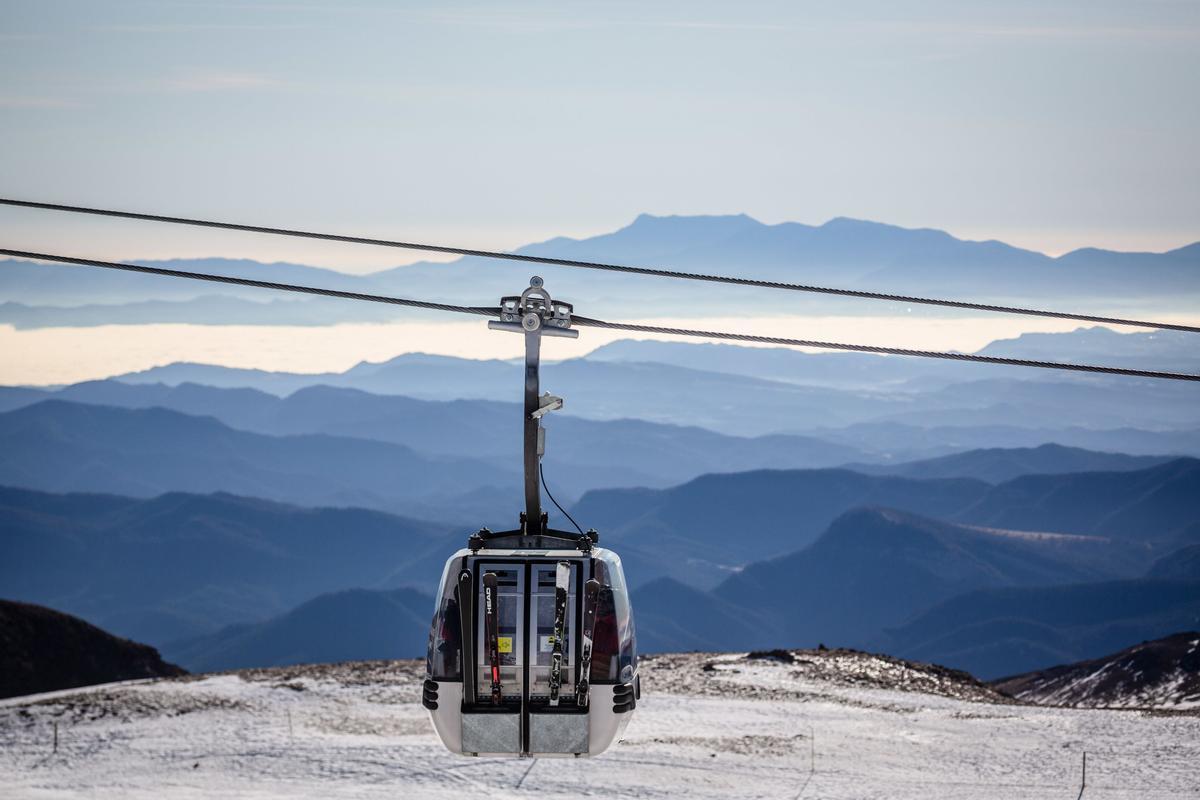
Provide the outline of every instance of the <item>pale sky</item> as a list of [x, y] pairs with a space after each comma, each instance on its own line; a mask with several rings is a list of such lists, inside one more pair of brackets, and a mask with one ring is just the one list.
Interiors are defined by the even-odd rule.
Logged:
[[[820, 223], [840, 215], [945, 230], [965, 238], [994, 238], [1056, 254], [1080, 246], [1162, 251], [1200, 240], [1200, 2], [1148, 2], [536, 3], [260, 2], [84, 2], [3, 0], [0, 6], [0, 195], [505, 249], [556, 235], [590, 235], [621, 227], [639, 214], [747, 213], [763, 221]], [[219, 255], [298, 261], [358, 271], [410, 261], [399, 253], [0, 209], [0, 238], [7, 246], [118, 258]]]

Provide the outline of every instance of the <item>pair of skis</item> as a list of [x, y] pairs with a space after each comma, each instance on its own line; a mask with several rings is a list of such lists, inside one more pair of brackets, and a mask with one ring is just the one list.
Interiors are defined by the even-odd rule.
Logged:
[[[470, 570], [464, 570], [460, 573], [457, 590], [461, 629], [461, 647], [463, 667], [464, 704], [473, 705], [476, 700], [476, 681], [475, 677], [476, 663], [474, 649], [474, 609], [470, 599], [472, 595], [472, 576]], [[491, 681], [491, 702], [497, 706], [502, 702], [502, 685], [500, 677], [499, 641], [498, 630], [498, 579], [496, 573], [488, 572], [483, 575], [484, 616], [485, 632], [484, 640], [488, 655]]]
[[502, 687], [500, 675], [499, 641], [498, 630], [498, 582], [497, 575], [492, 572], [486, 572], [483, 577], [483, 585], [485, 613], [485, 641], [487, 645], [491, 677], [491, 698], [494, 705], [502, 703]]
[[[550, 706], [558, 706], [560, 701], [564, 652], [566, 616], [571, 573], [570, 562], [559, 562], [556, 570], [555, 593], [555, 612], [553, 629], [550, 680]], [[498, 626], [498, 579], [496, 573], [488, 572], [483, 575], [485, 642], [490, 670], [492, 703], [497, 706], [502, 702]], [[576, 704], [584, 708], [588, 702], [593, 639], [597, 600], [600, 586], [598, 581], [590, 579], [585, 586], [580, 674], [576, 684]], [[464, 700], [469, 704], [474, 703], [475, 688], [473, 648], [464, 645], [472, 639], [473, 622], [470, 605], [461, 601], [470, 595], [471, 573], [464, 569], [459, 578], [460, 619], [462, 624], [464, 665], [471, 663], [470, 674], [464, 674], [464, 685], [469, 688], [464, 693]]]
[[[559, 705], [562, 677], [563, 650], [565, 635], [565, 621], [570, 580], [570, 562], [559, 562], [556, 573], [555, 614], [550, 680], [550, 706]], [[576, 685], [576, 705], [582, 708], [587, 706], [590, 686], [590, 673], [596, 609], [600, 585], [594, 578], [585, 583], [579, 676]]]
[[581, 641], [581, 653], [579, 677], [576, 688], [576, 696], [577, 706], [585, 708], [588, 704], [594, 631], [600, 583], [593, 577], [585, 585], [583, 616], [583, 627]]
[[549, 705], [554, 706], [559, 705], [565, 632], [565, 621], [571, 572], [570, 563], [565, 561], [557, 563], [555, 589], [555, 611], [552, 635], [552, 649], [549, 682]]

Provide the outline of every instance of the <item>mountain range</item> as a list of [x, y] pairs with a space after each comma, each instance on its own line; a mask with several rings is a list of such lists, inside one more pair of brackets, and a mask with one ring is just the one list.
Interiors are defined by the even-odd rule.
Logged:
[[[1186, 566], [1200, 537], [1200, 494], [1188, 488], [1200, 473], [1200, 462], [1181, 458], [1143, 470], [1030, 476], [995, 485], [971, 479], [915, 479], [828, 470], [712, 475], [664, 492], [639, 489], [603, 505], [630, 512], [636, 524], [602, 531], [601, 542], [623, 554], [638, 613], [643, 650], [831, 645], [879, 648], [993, 677], [1096, 656], [1132, 641], [1187, 628], [1200, 607], [1200, 587]], [[319, 595], [361, 588], [385, 591], [414, 586], [426, 591], [448, 553], [460, 545], [465, 531], [354, 509], [305, 509], [227, 495], [166, 494], [149, 500], [7, 489], [0, 491], [0, 584], [9, 596], [71, 612], [113, 631], [161, 646], [187, 667], [233, 665], [255, 653], [296, 659], [320, 646], [293, 641], [305, 620], [378, 619], [398, 602], [417, 620], [422, 602], [411, 595], [364, 599], [351, 595], [297, 609]], [[991, 515], [1003, 499], [1029, 500], [1068, 528], [1034, 524], [1027, 530], [931, 519], [925, 513], [967, 519], [981, 508]], [[1145, 504], [1162, 506], [1146, 527], [1110, 526]], [[833, 519], [808, 540], [796, 534], [823, 514]], [[882, 500], [920, 505], [919, 513], [877, 506]], [[415, 623], [403, 652], [419, 651]], [[323, 612], [362, 601], [362, 612]], [[1033, 479], [1041, 493], [1011, 491]], [[1178, 502], [1159, 504], [1155, 497], [1174, 492]]]
[[[108, 381], [85, 382], [54, 391], [0, 386], [0, 436], [6, 436], [10, 447], [0, 454], [0, 473], [9, 484], [50, 490], [111, 491], [143, 496], [169, 490], [244, 492], [291, 502], [359, 505], [421, 516], [439, 516], [438, 507], [450, 505], [464, 524], [510, 524], [491, 515], [519, 485], [519, 405], [486, 400], [433, 401], [320, 385], [299, 389], [284, 397], [253, 389]], [[1140, 457], [1047, 445], [1036, 448], [1001, 448], [909, 463], [909, 458], [962, 449], [971, 439], [1016, 438], [1008, 427], [985, 431], [907, 429], [890, 423], [823, 431], [821, 435], [779, 434], [746, 437], [719, 434], [703, 428], [627, 419], [593, 420], [557, 413], [547, 419], [547, 474], [560, 499], [572, 501], [591, 489], [633, 486], [663, 488], [709, 473], [847, 465], [857, 472], [925, 477], [975, 477], [994, 483], [1020, 474], [1131, 469], [1165, 461], [1168, 456]], [[1104, 443], [1137, 441], [1187, 452], [1189, 437], [1132, 431], [1030, 430], [1024, 432], [1027, 438], [1085, 435]], [[123, 463], [126, 473], [91, 466], [96, 460]], [[208, 465], [232, 458], [238, 463], [216, 471]], [[156, 456], [169, 468], [160, 471]]]
[[279, 437], [234, 430], [209, 417], [190, 416], [160, 408], [131, 409], [48, 400], [0, 415], [0, 484], [52, 491], [81, 491], [151, 497], [170, 491], [209, 492], [225, 491], [310, 505], [358, 506], [396, 510], [433, 506], [469, 489], [501, 488], [516, 492], [521, 484], [516, 468], [469, 458], [422, 454], [398, 444], [320, 434]]
[[[279, 438], [309, 437], [303, 441], [349, 447], [348, 439], [391, 444], [394, 458], [417, 458], [454, 464], [494, 463], [496, 475], [480, 475], [477, 469], [462, 469], [440, 487], [459, 494], [479, 486], [516, 486], [513, 476], [520, 467], [520, 405], [490, 401], [430, 401], [321, 386], [302, 389], [284, 398], [249, 389], [222, 389], [195, 385], [129, 384], [113, 381], [81, 383], [56, 392], [0, 388], [0, 408], [21, 418], [71, 416], [70, 406], [84, 404], [134, 410], [114, 418], [135, 420], [154, 412], [161, 425], [153, 434], [169, 440], [175, 435], [163, 428], [171, 411], [178, 426], [197, 425], [196, 416], [214, 418], [228, 428]], [[631, 485], [665, 486], [717, 469], [746, 469], [765, 466], [827, 466], [870, 456], [855, 448], [798, 435], [747, 437], [726, 436], [693, 426], [666, 425], [630, 419], [594, 421], [565, 415], [548, 418], [547, 472], [570, 498], [591, 487]], [[239, 444], [260, 450], [266, 439], [244, 437]], [[399, 486], [393, 491], [402, 502], [415, 496], [409, 487]], [[333, 483], [346, 483], [356, 474], [352, 463]], [[246, 453], [246, 460], [262, 459], [262, 453]], [[430, 479], [444, 478], [444, 471], [432, 470]], [[53, 445], [30, 441], [29, 446], [44, 449]], [[44, 400], [61, 404], [44, 406]]]
[[[1155, 562], [1147, 573], [1147, 577], [1161, 579], [1187, 581], [1200, 581], [1200, 543], [1187, 545]], [[1200, 531], [1192, 527], [1189, 531], [1189, 538], [1200, 542]]]
[[360, 588], [395, 588], [414, 585], [427, 586], [440, 571], [446, 553], [461, 546], [463, 532], [364, 509], [308, 509], [224, 494], [202, 495], [171, 493], [148, 499], [88, 494], [54, 494], [0, 487], [0, 591], [9, 598], [41, 604], [79, 616], [114, 633], [160, 646], [174, 640], [210, 634], [235, 623], [254, 623], [285, 612], [323, 593]]
[[1100, 452], [1048, 443], [1034, 448], [991, 448], [972, 450], [950, 455], [895, 464], [847, 464], [846, 468], [866, 474], [895, 475], [916, 478], [972, 477], [992, 483], [1000, 483], [1028, 474], [1056, 474], [1076, 472], [1109, 472], [1134, 471], [1157, 465], [1172, 459], [1168, 456], [1133, 456], [1122, 453]]
[[[1007, 377], [1035, 380], [1054, 380], [1068, 377], [1031, 371], [1025, 368], [926, 360], [858, 353], [809, 352], [777, 347], [748, 347], [724, 343], [642, 340], [619, 340], [597, 348], [587, 355], [588, 360], [645, 363], [663, 363], [692, 369], [810, 385], [878, 391], [882, 389], [924, 389], [988, 378]], [[1025, 333], [1009, 339], [997, 339], [975, 352], [981, 355], [1033, 360], [1102, 363], [1179, 371], [1198, 371], [1200, 364], [1193, 333], [1175, 331], [1129, 332], [1096, 325], [1058, 333]]]
[[1106, 536], [1143, 542], [1192, 543], [1200, 530], [1196, 525], [1200, 515], [1200, 460], [1178, 459], [1146, 469], [1127, 472], [1098, 472], [1057, 475], [1025, 475], [996, 486], [976, 505], [956, 517], [978, 524], [1027, 530], [1044, 530]]
[[1151, 707], [1186, 710], [1200, 707], [1200, 631], [1187, 631], [1151, 641], [1147, 641], [1097, 659], [1062, 665], [1000, 680], [993, 683], [996, 688], [1024, 702], [1075, 707]]
[[[1200, 243], [1163, 253], [1121, 253], [1087, 248], [1055, 258], [995, 241], [965, 241], [933, 229], [907, 229], [875, 222], [838, 218], [817, 226], [788, 222], [769, 226], [746, 216], [658, 217], [644, 214], [617, 231], [580, 240], [560, 237], [516, 249], [516, 253], [712, 272], [747, 277], [921, 295], [961, 294], [976, 299], [1030, 303], [1063, 298], [1091, 302], [1100, 311], [1154, 303], [1181, 310], [1193, 308], [1200, 289]], [[530, 266], [469, 256], [447, 264], [423, 262], [360, 276], [293, 264], [207, 259], [142, 262], [215, 274], [241, 274], [269, 281], [290, 282], [364, 292], [382, 292], [476, 305], [490, 303], [525, 286]], [[589, 301], [581, 313], [602, 318], [620, 309], [679, 316], [679, 310], [702, 314], [733, 310], [823, 309], [865, 311], [862, 303], [797, 296], [784, 297], [760, 290], [719, 288], [660, 279], [537, 265], [556, 297]], [[154, 314], [144, 307], [135, 312], [141, 321], [187, 321], [218, 324], [227, 318], [211, 306], [212, 286], [143, 275], [116, 274], [67, 266], [47, 266], [13, 261], [0, 270], [0, 293], [25, 304], [56, 306], [170, 300], [188, 301], [188, 308], [173, 304]], [[347, 303], [321, 299], [301, 301], [327, 322], [357, 318]], [[221, 290], [222, 296], [268, 300], [269, 294], [233, 288]], [[83, 324], [93, 324], [104, 312], [94, 307], [79, 312]], [[293, 314], [288, 308], [263, 306], [260, 321], [277, 311]], [[35, 324], [27, 309], [6, 308], [0, 312], [25, 314], [25, 324]], [[118, 308], [107, 321], [121, 321]], [[63, 311], [50, 314], [61, 325]], [[463, 296], [462, 286], [471, 286], [471, 295]]]
[[[564, 410], [552, 418], [579, 417], [596, 420], [635, 419], [669, 425], [701, 427], [731, 436], [809, 435], [900, 462], [971, 448], [1032, 446], [1051, 441], [1070, 446], [1143, 454], [1200, 453], [1200, 409], [1194, 384], [1029, 371], [1008, 377], [1000, 370], [985, 374], [968, 364], [952, 375], [941, 365], [892, 357], [839, 354], [810, 354], [788, 350], [638, 342], [621, 342], [588, 356], [544, 365], [542, 385], [567, 399]], [[320, 386], [434, 401], [471, 400], [510, 402], [519, 399], [520, 364], [408, 353], [381, 363], [363, 362], [341, 373], [276, 373], [199, 364], [176, 363], [114, 378], [124, 384], [202, 385], [213, 388], [252, 389], [282, 397]], [[129, 397], [110, 387], [106, 396], [92, 382], [65, 388], [62, 398], [142, 406], [153, 396]], [[222, 405], [232, 425], [257, 413], [261, 432], [287, 432], [263, 428], [265, 402], [245, 394], [243, 410], [231, 395]], [[1155, 359], [1179, 370], [1191, 351], [1176, 342], [1154, 344]], [[9, 386], [0, 398], [0, 408], [27, 404], [34, 389]], [[1054, 339], [1066, 348], [1092, 334], [1084, 329]], [[322, 425], [330, 429], [349, 420], [329, 418]], [[1023, 353], [1019, 338], [1009, 352]], [[879, 379], [867, 389], [871, 372]], [[1121, 343], [1138, 334], [1119, 335]], [[1124, 351], [1114, 344], [1112, 358]]]
[[891, 509], [859, 508], [839, 516], [815, 542], [793, 554], [749, 565], [714, 589], [715, 596], [740, 607], [758, 609], [768, 617], [765, 629], [796, 643], [830, 642], [840, 646], [867, 647], [878, 642], [879, 633], [905, 622], [915, 613], [960, 594], [992, 587], [1057, 585], [1092, 581], [1144, 571], [1145, 555], [1139, 546], [1116, 540], [1063, 534], [1039, 534], [951, 524]]
[[0, 599], [0, 699], [117, 681], [184, 675], [184, 670], [163, 660], [154, 648], [114, 636], [78, 618], [48, 608]]
[[887, 632], [886, 648], [904, 657], [953, 665], [983, 678], [994, 679], [1076, 661], [1097, 658], [1140, 641], [1155, 639], [1200, 627], [1200, 581], [1174, 581], [1144, 578], [1128, 580], [1091, 582], [1069, 585], [978, 589], [944, 601]]
[[[1200, 476], [1196, 460], [1134, 457], [1047, 446], [1029, 450], [977, 451], [887, 468], [754, 470], [691, 476], [714, 469], [842, 460], [862, 454], [802, 437], [728, 438], [702, 430], [631, 421], [597, 422], [561, 417], [550, 425], [551, 443], [561, 431], [561, 455], [547, 460], [547, 471], [565, 499], [583, 494], [571, 515], [622, 547], [634, 585], [668, 574], [699, 588], [710, 588], [746, 563], [795, 551], [812, 542], [838, 516], [855, 507], [875, 505], [989, 527], [1102, 535], [1162, 544], [1191, 541]], [[487, 436], [489, 425], [516, 433], [517, 407], [483, 403], [435, 403], [325, 388], [305, 389], [285, 399], [250, 391], [104, 383], [77, 386], [55, 395], [150, 406], [137, 409], [44, 399], [0, 415], [0, 483], [44, 491], [101, 492], [149, 498], [169, 491], [242, 493], [307, 506], [363, 506], [460, 526], [509, 526], [520, 492], [516, 442]], [[157, 403], [216, 413], [240, 424], [272, 430], [334, 429], [351, 434], [301, 433], [270, 435], [231, 428], [215, 419], [167, 410]], [[36, 400], [40, 394], [20, 390], [0, 393], [14, 404]], [[423, 449], [360, 437], [373, 436], [417, 442]], [[729, 537], [729, 530], [754, 529], [754, 537]], [[642, 489], [607, 488], [623, 483], [641, 483]], [[681, 549], [691, 553], [686, 563], [672, 556]], [[867, 475], [864, 471], [909, 473]]]
[[411, 589], [379, 590], [356, 589], [321, 595], [283, 614], [261, 622], [232, 625], [208, 635], [168, 642], [162, 648], [169, 658], [188, 665], [194, 671], [210, 672], [250, 667], [288, 666], [298, 664], [406, 658], [420, 656], [422, 644], [428, 637], [433, 597]]
[[[548, 419], [547, 481], [576, 517], [622, 554], [631, 583], [643, 651], [832, 645], [875, 648], [997, 677], [1105, 655], [1138, 641], [1200, 626], [1200, 460], [1200, 425], [1195, 385], [866, 355], [622, 340], [543, 368], [543, 387], [566, 398], [566, 408]], [[277, 373], [181, 363], [68, 387], [0, 389], [0, 503], [0, 594], [52, 607], [157, 646], [188, 668], [210, 669], [421, 653], [433, 578], [473, 524], [510, 525], [519, 493], [519, 363], [410, 354], [330, 374]], [[1101, 312], [1189, 317], [1200, 298], [1200, 243], [1161, 255], [1084, 250], [1053, 258], [995, 242], [965, 242], [943, 233], [841, 219], [819, 226], [762, 224], [747, 217], [642, 217], [617, 232], [584, 240], [556, 239], [522, 248], [521, 253], [667, 266], [807, 283], [1047, 306], [1067, 304]], [[68, 267], [6, 262], [0, 265], [0, 322], [24, 327], [162, 322], [309, 324], [400, 319], [394, 309]], [[905, 307], [539, 266], [556, 298], [579, 299], [578, 313], [604, 318], [908, 313]], [[449, 264], [422, 263], [360, 276], [298, 265], [203, 259], [166, 262], [167, 267], [485, 305], [526, 285], [530, 267], [468, 258]], [[1080, 330], [991, 342], [985, 355], [1200, 371], [1193, 333]], [[86, 644], [95, 634], [57, 619]], [[923, 309], [932, 318], [961, 319], [963, 313]]]
[[[636, 588], [632, 601], [639, 614], [639, 644], [648, 651], [694, 649], [710, 650], [832, 646], [876, 650], [965, 670], [988, 679], [1099, 656], [1134, 642], [1196, 627], [1200, 620], [1200, 581], [1118, 576], [1138, 575], [1147, 558], [1143, 545], [1095, 536], [1043, 534], [955, 525], [888, 509], [857, 509], [842, 516], [811, 546], [789, 555], [748, 565], [708, 593], [664, 577]], [[649, 608], [643, 625], [641, 608]]]
[[[811, 354], [791, 350], [658, 342], [618, 342], [587, 356], [543, 365], [543, 385], [567, 399], [566, 414], [596, 419], [635, 418], [669, 424], [691, 424], [728, 434], [808, 433], [870, 422], [928, 426], [1004, 426], [1024, 428], [1137, 428], [1189, 430], [1200, 428], [1196, 387], [1190, 384], [972, 365], [950, 365], [925, 360], [855, 354]], [[497, 387], [520, 387], [520, 364], [411, 354], [380, 363], [364, 362], [344, 372], [319, 374], [272, 373], [182, 363], [115, 377], [122, 382], [179, 384], [187, 382], [226, 387], [253, 388], [283, 396], [315, 384], [438, 400], [517, 398]], [[1190, 334], [1113, 334], [1104, 363], [1153, 364], [1184, 372], [1195, 359]], [[1024, 338], [992, 343], [985, 350], [1018, 358], [1047, 356], [1044, 336], [1027, 348]], [[1093, 329], [1081, 329], [1052, 338], [1064, 352], [1094, 338]], [[747, 397], [753, 397], [755, 414], [745, 414]]]
[[[586, 494], [572, 510], [573, 516], [602, 531], [623, 550], [633, 585], [666, 574], [705, 589], [749, 562], [796, 551], [812, 543], [839, 516], [859, 506], [882, 506], [976, 526], [1118, 538], [1145, 546], [1144, 554], [1130, 565], [1140, 572], [1148, 567], [1154, 547], [1169, 549], [1195, 542], [1200, 514], [1200, 460], [1178, 459], [1146, 469], [1123, 472], [1089, 472], [1054, 475], [1027, 475], [995, 485], [968, 478], [917, 479], [892, 476], [870, 476], [847, 470], [760, 471], [725, 475], [708, 475], [670, 489], [599, 490]], [[672, 555], [681, 552], [689, 554], [685, 563]]]

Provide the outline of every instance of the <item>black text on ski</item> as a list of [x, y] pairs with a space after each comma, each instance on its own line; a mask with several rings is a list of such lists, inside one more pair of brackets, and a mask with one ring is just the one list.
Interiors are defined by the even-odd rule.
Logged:
[[485, 615], [485, 633], [487, 650], [489, 658], [491, 677], [491, 695], [493, 704], [500, 704], [502, 700], [502, 689], [500, 673], [499, 641], [497, 619], [497, 577], [495, 573], [489, 572], [483, 575]]

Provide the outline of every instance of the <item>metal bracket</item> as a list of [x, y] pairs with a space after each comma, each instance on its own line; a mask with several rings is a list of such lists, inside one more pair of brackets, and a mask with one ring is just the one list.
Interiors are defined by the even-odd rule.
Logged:
[[552, 411], [558, 410], [562, 408], [564, 404], [562, 398], [552, 395], [547, 392], [542, 395], [539, 402], [539, 408], [530, 414], [533, 419], [540, 419], [544, 416]]
[[488, 322], [489, 329], [510, 331], [516, 333], [530, 333], [539, 332], [543, 335], [578, 339], [578, 331], [571, 328], [572, 304], [553, 300], [540, 277], [535, 276], [530, 279], [530, 285], [520, 296], [508, 296], [501, 299], [500, 310], [500, 320]]

